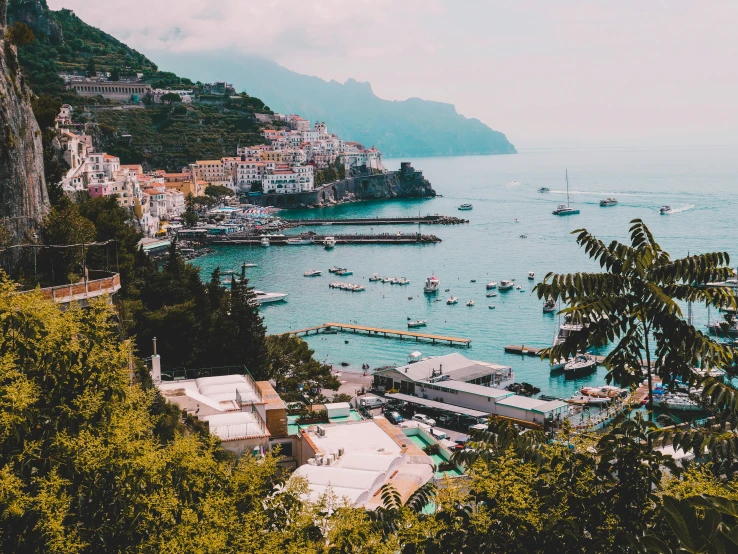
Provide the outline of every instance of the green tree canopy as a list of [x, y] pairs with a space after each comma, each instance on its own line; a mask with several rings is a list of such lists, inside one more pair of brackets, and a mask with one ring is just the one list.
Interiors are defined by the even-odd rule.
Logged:
[[219, 185], [208, 185], [205, 189], [205, 195], [209, 196], [219, 201], [226, 197], [234, 196], [235, 194], [231, 189], [225, 186]]
[[20, 22], [15, 22], [6, 29], [5, 38], [13, 44], [17, 46], [24, 46], [33, 43], [35, 39], [35, 35], [31, 29], [27, 24]]

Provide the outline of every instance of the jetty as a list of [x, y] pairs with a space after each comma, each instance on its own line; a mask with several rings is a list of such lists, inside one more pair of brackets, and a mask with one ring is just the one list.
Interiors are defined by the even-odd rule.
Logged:
[[410, 331], [387, 329], [360, 325], [331, 322], [320, 325], [286, 332], [281, 334], [286, 334], [298, 336], [306, 336], [312, 334], [330, 334], [337, 332], [356, 334], [362, 334], [387, 338], [393, 338], [402, 340], [406, 339], [411, 340], [429, 342], [433, 344], [447, 344], [453, 346], [471, 347], [471, 343], [470, 339]]
[[312, 218], [294, 219], [284, 220], [297, 226], [349, 225], [392, 225], [415, 224], [438, 225], [449, 225], [468, 224], [470, 220], [449, 216], [436, 214], [416, 217], [386, 217], [364, 218]]
[[[506, 354], [525, 355], [535, 357], [540, 357], [541, 353], [545, 348], [532, 347], [521, 345], [508, 345], [503, 348]], [[598, 364], [603, 363], [605, 356], [600, 356], [587, 354], [587, 357], [595, 360]]]
[[[417, 244], [432, 244], [442, 242], [440, 238], [434, 235], [416, 234], [401, 234], [383, 233], [381, 234], [365, 234], [333, 235], [337, 245], [383, 244], [390, 245]], [[205, 237], [200, 239], [207, 244], [214, 245], [249, 245], [260, 246], [262, 235], [238, 236], [234, 234], [228, 237], [221, 236]], [[323, 246], [326, 236], [313, 234], [309, 236], [274, 236], [264, 235], [270, 242], [270, 246], [287, 246], [289, 238], [299, 238], [312, 241], [308, 245]]]

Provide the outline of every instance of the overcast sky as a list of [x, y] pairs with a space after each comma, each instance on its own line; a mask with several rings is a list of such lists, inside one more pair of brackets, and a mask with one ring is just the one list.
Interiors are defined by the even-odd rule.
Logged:
[[350, 77], [371, 82], [376, 95], [389, 99], [416, 97], [453, 103], [461, 114], [477, 118], [503, 132], [518, 146], [553, 146], [565, 143], [628, 144], [738, 145], [738, 1], [734, 0], [554, 0], [229, 0], [47, 0], [51, 9], [70, 8], [87, 22], [105, 30], [155, 60], [157, 51], [186, 51], [231, 48], [235, 56], [242, 52], [262, 54], [293, 70], [341, 82]]

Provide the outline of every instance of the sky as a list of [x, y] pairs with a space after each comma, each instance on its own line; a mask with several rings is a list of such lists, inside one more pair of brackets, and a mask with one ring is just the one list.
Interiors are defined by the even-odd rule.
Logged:
[[414, 97], [453, 103], [459, 112], [505, 133], [517, 147], [539, 147], [567, 145], [738, 145], [738, 31], [738, 3], [734, 0], [609, 0], [287, 0], [47, 0], [52, 9], [66, 8], [156, 61], [156, 53], [229, 49], [234, 53], [261, 54], [294, 71], [342, 82], [349, 78], [370, 82], [376, 95], [393, 101]]

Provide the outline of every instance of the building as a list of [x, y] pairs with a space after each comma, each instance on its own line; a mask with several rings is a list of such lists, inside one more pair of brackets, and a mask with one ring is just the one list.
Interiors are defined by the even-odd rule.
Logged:
[[69, 81], [66, 85], [66, 90], [74, 90], [79, 96], [101, 96], [108, 99], [116, 100], [122, 102], [130, 102], [137, 103], [153, 92], [150, 84], [137, 81], [110, 81], [92, 78], [77, 78]]
[[504, 399], [497, 401], [495, 414], [501, 416], [523, 421], [532, 422], [542, 425], [546, 419], [558, 420], [560, 421], [568, 415], [568, 404], [559, 400], [546, 401], [539, 399], [516, 395], [512, 395]]
[[263, 192], [267, 193], [289, 193], [308, 192], [314, 190], [314, 181], [313, 168], [310, 166], [278, 166], [272, 173], [266, 174], [262, 177]]

